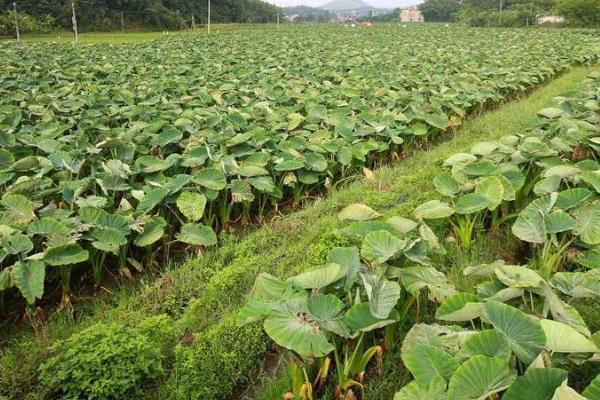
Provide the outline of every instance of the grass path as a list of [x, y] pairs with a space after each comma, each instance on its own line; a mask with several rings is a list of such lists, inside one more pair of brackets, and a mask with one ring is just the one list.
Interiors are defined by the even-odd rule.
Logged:
[[[120, 287], [111, 289], [111, 293], [88, 301], [79, 309], [60, 313], [28, 330], [12, 336], [0, 350], [0, 394], [13, 398], [25, 398], [24, 394], [37, 392], [36, 371], [39, 363], [48, 356], [48, 345], [97, 322], [115, 322], [135, 324], [147, 316], [166, 314], [172, 318], [180, 342], [183, 337], [188, 344], [176, 346], [168, 355], [169, 378], [151, 387], [145, 398], [232, 398], [231, 394], [240, 387], [254, 385], [265, 377], [259, 370], [269, 349], [268, 342], [258, 326], [237, 328], [234, 323], [235, 315], [258, 272], [265, 271], [281, 276], [288, 276], [322, 262], [329, 248], [342, 244], [333, 231], [340, 225], [335, 216], [342, 207], [355, 202], [364, 203], [387, 215], [409, 215], [416, 205], [437, 196], [431, 180], [442, 171], [437, 162], [458, 151], [467, 150], [475, 142], [522, 131], [533, 121], [538, 110], [551, 104], [554, 97], [578, 89], [591, 68], [576, 67], [521, 99], [509, 103], [478, 118], [465, 122], [452, 139], [418, 152], [402, 161], [376, 171], [373, 180], [361, 179], [331, 192], [324, 198], [297, 212], [276, 219], [241, 239], [226, 237], [222, 247], [204, 256], [167, 270], [158, 278], [149, 277], [136, 283], [126, 282]], [[254, 398], [267, 399], [280, 398], [278, 383], [267, 380]], [[386, 395], [395, 389], [384, 386], [374, 397]], [[250, 398], [248, 394], [238, 393], [237, 398]], [[249, 377], [251, 369], [256, 372]]]

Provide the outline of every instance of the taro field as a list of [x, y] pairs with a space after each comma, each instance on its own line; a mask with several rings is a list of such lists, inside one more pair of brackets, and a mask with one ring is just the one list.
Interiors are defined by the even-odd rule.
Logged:
[[[522, 97], [574, 66], [594, 64], [600, 54], [600, 39], [593, 31], [561, 29], [476, 29], [438, 25], [351, 28], [339, 25], [245, 27], [209, 34], [192, 34], [142, 43], [115, 45], [28, 44], [0, 43], [0, 292], [3, 315], [31, 315], [36, 307], [65, 309], [81, 293], [164, 268], [167, 264], [218, 252], [219, 247], [281, 215], [289, 213], [382, 166], [401, 163], [404, 159], [452, 136], [467, 121], [511, 99]], [[410, 218], [385, 219], [369, 206], [354, 204], [342, 210], [339, 218], [349, 222], [337, 232], [345, 246], [331, 249], [325, 265], [293, 277], [258, 273], [256, 288], [231, 329], [245, 329], [260, 320], [265, 331], [249, 337], [262, 352], [276, 344], [294, 354], [288, 398], [312, 399], [325, 392], [337, 399], [365, 398], [363, 380], [368, 367], [394, 346], [394, 333], [406, 329], [401, 359], [414, 379], [395, 396], [400, 399], [499, 399], [502, 392], [506, 399], [575, 399], [576, 391], [566, 383], [567, 369], [552, 368], [598, 356], [591, 331], [562, 296], [592, 297], [600, 293], [597, 281], [585, 275], [570, 275], [563, 268], [568, 250], [574, 248], [584, 264], [597, 262], [598, 227], [596, 142], [573, 131], [599, 131], [597, 117], [596, 78], [577, 97], [541, 111], [546, 123], [528, 132], [468, 148], [444, 161], [445, 172], [434, 179], [439, 198], [421, 204]], [[149, 338], [135, 374], [129, 379], [85, 377], [67, 349], [104, 340], [85, 330], [73, 338], [41, 368], [35, 384], [51, 396], [70, 398], [122, 398], [143, 380], [158, 381], [162, 398], [228, 398], [259, 363], [254, 359], [242, 366], [228, 364], [237, 373], [224, 385], [227, 374], [186, 389], [181, 386], [198, 378], [192, 371], [202, 363], [185, 346], [163, 351], [168, 361], [156, 355]], [[476, 293], [463, 293], [435, 266], [448, 245], [467, 255], [480, 228], [498, 231], [508, 226], [532, 257], [531, 268], [499, 262], [472, 267], [464, 272], [487, 279]], [[430, 324], [400, 324], [418, 307], [421, 290], [429, 291], [422, 302], [441, 303], [434, 315], [442, 321], [463, 324], [461, 328]], [[148, 324], [128, 331], [128, 339], [146, 337]], [[532, 388], [552, 393], [555, 397], [533, 397]], [[185, 324], [169, 334], [185, 339]], [[568, 165], [574, 151], [585, 165]], [[532, 363], [551, 372], [525, 372]], [[437, 238], [441, 227], [448, 225], [448, 239]], [[541, 355], [570, 353], [559, 360]], [[102, 332], [119, 337], [113, 325]], [[572, 347], [561, 345], [573, 337]]]

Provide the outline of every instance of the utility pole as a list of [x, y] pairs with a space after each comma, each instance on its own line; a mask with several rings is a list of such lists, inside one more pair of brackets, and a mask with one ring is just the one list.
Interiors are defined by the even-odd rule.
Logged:
[[122, 10], [120, 13], [121, 29], [122, 33], [124, 33], [124, 16]]
[[76, 15], [75, 10], [75, 6], [73, 2], [72, 5], [72, 18], [73, 28], [75, 36], [75, 41], [78, 42], [78, 32]]
[[16, 34], [17, 42], [20, 42], [20, 35], [18, 21], [17, 7], [16, 2], [13, 2], [14, 17], [15, 23]]
[[281, 28], [280, 27], [280, 20], [279, 11], [277, 14], [277, 29]]
[[500, 0], [499, 3], [499, 24], [501, 27], [502, 23], [502, 18], [503, 4], [503, 0]]
[[195, 32], [196, 29], [195, 20], [194, 14], [192, 12], [191, 18], [192, 30]]
[[209, 35], [211, 32], [211, 0], [208, 0], [208, 21], [207, 26]]

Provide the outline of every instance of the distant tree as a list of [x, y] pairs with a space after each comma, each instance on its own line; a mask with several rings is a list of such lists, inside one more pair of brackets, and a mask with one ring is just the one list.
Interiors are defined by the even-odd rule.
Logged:
[[448, 22], [456, 20], [460, 7], [460, 0], [425, 0], [425, 2], [420, 5], [419, 8], [427, 22]]
[[581, 26], [600, 26], [600, 0], [557, 0], [556, 9], [566, 20], [569, 24]]

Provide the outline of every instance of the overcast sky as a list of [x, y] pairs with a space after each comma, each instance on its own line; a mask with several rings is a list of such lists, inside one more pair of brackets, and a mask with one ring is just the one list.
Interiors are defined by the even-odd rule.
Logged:
[[[393, 8], [397, 7], [402, 6], [412, 5], [421, 2], [418, 0], [365, 0], [366, 2], [375, 7], [388, 8]], [[332, 0], [266, 0], [272, 3], [281, 6], [286, 6], [305, 5], [317, 7], [326, 4]]]

